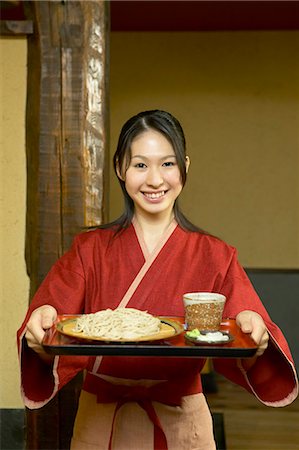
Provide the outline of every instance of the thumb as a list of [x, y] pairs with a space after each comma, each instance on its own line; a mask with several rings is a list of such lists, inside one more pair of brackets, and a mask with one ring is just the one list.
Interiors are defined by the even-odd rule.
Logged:
[[43, 311], [42, 318], [42, 327], [43, 329], [47, 329], [51, 327], [56, 319], [57, 315], [56, 310], [53, 308], [47, 308], [47, 309]]
[[252, 318], [252, 314], [250, 311], [244, 310], [245, 311], [241, 311], [236, 317], [236, 320], [237, 324], [241, 329], [244, 333], [251, 333], [253, 330]]
[[244, 320], [244, 321], [240, 323], [241, 330], [245, 333], [251, 333], [252, 331], [252, 326], [251, 322], [247, 319]]

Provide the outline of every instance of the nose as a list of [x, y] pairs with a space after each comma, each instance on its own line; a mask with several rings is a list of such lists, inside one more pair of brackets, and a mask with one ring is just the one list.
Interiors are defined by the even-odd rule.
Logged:
[[147, 175], [147, 180], [146, 180], [148, 185], [153, 187], [156, 188], [160, 187], [163, 183], [163, 178], [159, 168], [155, 167], [151, 167]]

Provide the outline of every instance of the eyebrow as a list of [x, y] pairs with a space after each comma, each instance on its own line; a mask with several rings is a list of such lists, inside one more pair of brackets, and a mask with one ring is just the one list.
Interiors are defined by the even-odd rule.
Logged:
[[[149, 159], [145, 156], [141, 155], [135, 155], [131, 157], [131, 159], [138, 158], [146, 160], [147, 160]], [[176, 155], [170, 154], [172, 155], [168, 155], [161, 158], [161, 160], [165, 160], [171, 158], [175, 158], [176, 160]]]

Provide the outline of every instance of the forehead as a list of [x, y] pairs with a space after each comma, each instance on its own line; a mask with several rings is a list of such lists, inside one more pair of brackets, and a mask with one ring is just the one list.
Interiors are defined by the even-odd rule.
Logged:
[[163, 156], [168, 155], [174, 155], [175, 153], [172, 145], [166, 137], [161, 133], [157, 131], [153, 130], [147, 130], [135, 137], [132, 142], [131, 147], [131, 157], [138, 155], [150, 156], [159, 155]]

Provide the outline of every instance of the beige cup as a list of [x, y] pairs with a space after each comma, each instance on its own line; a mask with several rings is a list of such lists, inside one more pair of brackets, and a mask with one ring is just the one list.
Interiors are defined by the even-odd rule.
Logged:
[[223, 311], [226, 299], [224, 295], [218, 293], [208, 292], [195, 292], [183, 294], [183, 298], [185, 310], [185, 321], [188, 330], [192, 330], [196, 328], [200, 330], [216, 331], [219, 330], [222, 318]]

